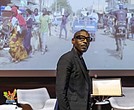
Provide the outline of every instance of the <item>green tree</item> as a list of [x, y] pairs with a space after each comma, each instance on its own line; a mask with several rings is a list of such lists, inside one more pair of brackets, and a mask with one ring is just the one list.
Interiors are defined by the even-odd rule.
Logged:
[[69, 0], [54, 0], [56, 1], [52, 4], [51, 8], [53, 12], [61, 12], [64, 7], [65, 11], [69, 12], [67, 13], [72, 13], [72, 7], [71, 7], [69, 2], [67, 1]]

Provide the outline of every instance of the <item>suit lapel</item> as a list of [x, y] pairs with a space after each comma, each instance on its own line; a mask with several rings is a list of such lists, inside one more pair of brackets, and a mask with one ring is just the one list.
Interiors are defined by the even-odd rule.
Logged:
[[81, 58], [78, 58], [78, 62], [82, 71], [83, 75], [84, 73], [85, 78], [87, 81], [88, 82], [89, 81], [88, 78], [87, 70], [86, 69], [82, 63], [80, 59]]
[[77, 52], [74, 52], [75, 60], [75, 62], [76, 60], [79, 65], [85, 78], [87, 81], [88, 82], [89, 82], [87, 70], [86, 69], [82, 63], [80, 59], [76, 53]]

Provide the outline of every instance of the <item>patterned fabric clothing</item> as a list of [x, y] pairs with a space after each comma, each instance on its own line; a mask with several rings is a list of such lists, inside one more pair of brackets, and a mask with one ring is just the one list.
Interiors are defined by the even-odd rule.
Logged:
[[11, 55], [12, 59], [14, 62], [23, 60], [27, 58], [28, 56], [26, 51], [22, 43], [23, 38], [21, 36], [17, 36], [17, 32], [15, 27], [14, 29], [11, 36], [9, 40], [9, 49], [10, 47], [9, 51], [10, 55]]

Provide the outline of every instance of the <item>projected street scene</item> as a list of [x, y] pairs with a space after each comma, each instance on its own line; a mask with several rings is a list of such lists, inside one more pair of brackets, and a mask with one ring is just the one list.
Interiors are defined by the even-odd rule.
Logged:
[[[0, 7], [0, 50], [0, 70], [55, 70], [57, 62], [60, 56], [64, 53], [68, 51], [72, 48], [71, 40], [75, 32], [81, 29], [87, 29], [93, 39], [87, 52], [84, 56], [86, 62], [89, 69], [94, 70], [102, 70], [107, 69], [114, 70], [127, 69], [132, 70], [134, 66], [134, 58], [133, 60], [134, 52], [134, 17], [133, 15], [134, 11], [134, 0], [85, 0], [81, 1], [75, 0], [13, 0], [9, 1], [5, 3], [2, 1], [0, 1], [2, 5]], [[32, 19], [32, 24], [30, 32], [31, 35], [29, 41], [30, 49], [29, 47], [28, 51], [25, 45], [24, 38], [18, 41], [18, 37], [14, 44], [19, 43], [14, 48], [16, 48], [19, 44], [19, 49], [22, 47], [27, 50], [18, 52], [18, 50], [13, 50], [11, 43], [12, 36], [14, 35], [11, 29], [18, 26], [16, 23], [17, 19], [11, 20], [12, 16], [12, 12], [11, 11], [13, 6], [17, 6], [18, 10], [18, 13], [22, 15], [26, 23], [30, 17]], [[46, 24], [42, 28], [41, 20], [44, 12], [47, 18]], [[45, 31], [45, 41], [42, 40], [41, 36], [43, 35], [40, 33]], [[27, 8], [32, 11], [29, 17], [27, 13]], [[27, 25], [27, 31], [29, 28], [27, 23]], [[23, 53], [26, 52], [27, 56]]]

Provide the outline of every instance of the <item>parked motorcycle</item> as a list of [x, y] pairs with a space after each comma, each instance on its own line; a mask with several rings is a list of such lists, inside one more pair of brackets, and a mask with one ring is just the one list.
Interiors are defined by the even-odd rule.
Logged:
[[4, 47], [8, 47], [9, 45], [10, 31], [10, 25], [9, 27], [8, 23], [2, 23], [1, 21], [0, 26], [0, 49], [3, 49]]

